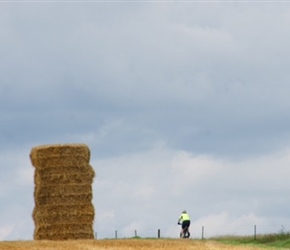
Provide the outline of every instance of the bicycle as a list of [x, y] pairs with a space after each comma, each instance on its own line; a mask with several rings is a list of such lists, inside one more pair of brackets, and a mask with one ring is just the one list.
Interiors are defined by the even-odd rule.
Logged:
[[[180, 233], [180, 238], [189, 238], [190, 236], [189, 227], [185, 227], [185, 229], [184, 227]], [[181, 225], [183, 224], [179, 223], [177, 224]]]

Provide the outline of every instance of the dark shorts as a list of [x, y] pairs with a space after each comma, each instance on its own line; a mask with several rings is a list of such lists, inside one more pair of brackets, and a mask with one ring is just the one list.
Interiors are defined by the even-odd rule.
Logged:
[[183, 221], [182, 224], [182, 229], [186, 228], [187, 226], [187, 229], [190, 225], [190, 221]]

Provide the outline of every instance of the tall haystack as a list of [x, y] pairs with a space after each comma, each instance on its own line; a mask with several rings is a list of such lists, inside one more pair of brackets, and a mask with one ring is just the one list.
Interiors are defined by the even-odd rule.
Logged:
[[93, 169], [89, 163], [90, 159], [90, 150], [85, 144], [58, 144], [56, 145], [45, 145], [32, 148], [30, 158], [33, 166], [35, 167], [34, 180], [35, 187], [34, 194], [35, 205], [33, 213], [33, 217], [35, 225], [34, 240], [58, 240], [81, 239], [94, 239], [93, 227], [94, 215], [94, 208], [92, 202], [92, 187], [93, 179], [95, 174]]

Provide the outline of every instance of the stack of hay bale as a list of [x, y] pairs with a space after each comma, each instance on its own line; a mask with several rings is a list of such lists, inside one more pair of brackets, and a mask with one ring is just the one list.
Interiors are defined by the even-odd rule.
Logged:
[[30, 155], [31, 163], [35, 167], [34, 178], [35, 188], [34, 193], [35, 205], [33, 213], [33, 217], [35, 225], [34, 240], [58, 240], [81, 239], [94, 239], [93, 227], [94, 215], [94, 208], [92, 202], [92, 184], [95, 173], [89, 163], [90, 157], [90, 150], [85, 144], [61, 144], [59, 145], [45, 145], [32, 148]]

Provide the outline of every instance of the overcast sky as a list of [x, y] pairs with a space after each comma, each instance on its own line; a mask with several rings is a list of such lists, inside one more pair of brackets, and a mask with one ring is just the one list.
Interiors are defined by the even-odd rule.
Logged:
[[124, 237], [133, 236], [136, 229], [140, 235], [156, 235], [159, 228], [164, 236], [178, 237], [179, 228], [176, 223], [181, 211], [187, 209], [192, 219], [191, 229], [193, 237], [200, 237], [202, 225], [205, 227], [205, 236], [224, 234], [251, 234], [256, 224], [258, 232], [276, 232], [290, 229], [289, 198], [290, 152], [290, 1], [117, 1], [22, 1], [0, 2], [0, 184], [0, 240], [32, 239], [34, 226], [31, 214], [34, 207], [33, 192], [33, 168], [29, 159], [31, 148], [37, 145], [63, 143], [86, 143], [91, 151], [91, 163], [96, 173], [93, 202], [96, 213], [94, 228], [99, 237], [113, 237], [116, 229]]

